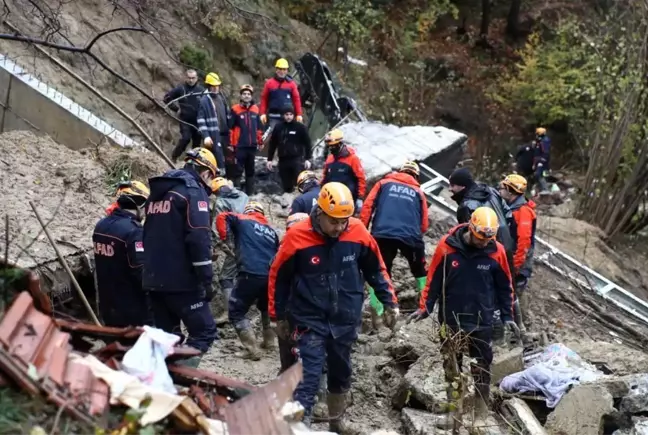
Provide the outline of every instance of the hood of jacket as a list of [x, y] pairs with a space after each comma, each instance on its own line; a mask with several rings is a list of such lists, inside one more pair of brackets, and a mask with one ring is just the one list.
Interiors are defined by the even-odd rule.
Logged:
[[526, 200], [524, 196], [525, 195], [519, 195], [514, 201], [509, 204], [509, 208], [512, 210], [516, 210], [520, 208], [525, 204], [529, 206], [530, 208], [535, 209], [536, 207], [536, 203], [531, 200]]
[[385, 176], [383, 179], [396, 181], [407, 185], [416, 187], [420, 187], [420, 182], [413, 176], [409, 174], [401, 172], [394, 172]]
[[488, 200], [490, 196], [490, 191], [488, 186], [482, 183], [475, 183], [465, 188], [461, 191], [453, 194], [451, 197], [457, 204], [461, 204], [464, 200], [475, 200], [479, 202], [484, 202]]
[[448, 238], [446, 239], [446, 243], [453, 248], [454, 248], [461, 252], [468, 257], [473, 257], [479, 255], [489, 255], [498, 251], [496, 243], [493, 239], [483, 248], [479, 248], [466, 243], [464, 236], [469, 231], [468, 224], [461, 224], [450, 230]]
[[183, 184], [188, 187], [202, 187], [210, 196], [211, 192], [211, 187], [204, 182], [193, 168], [187, 167], [185, 168], [172, 170], [161, 176], [154, 177], [149, 180], [150, 190], [149, 202], [160, 200], [164, 197], [167, 192], [177, 186]]

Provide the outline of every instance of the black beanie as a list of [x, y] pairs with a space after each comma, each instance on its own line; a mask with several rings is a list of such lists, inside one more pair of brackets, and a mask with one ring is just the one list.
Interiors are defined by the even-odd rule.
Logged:
[[473, 178], [468, 168], [458, 168], [450, 175], [449, 180], [450, 184], [467, 187], [473, 186], [474, 182]]

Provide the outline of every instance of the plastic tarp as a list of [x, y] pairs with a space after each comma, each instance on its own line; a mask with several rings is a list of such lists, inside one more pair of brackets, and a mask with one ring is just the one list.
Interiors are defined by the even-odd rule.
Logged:
[[546, 398], [547, 407], [554, 408], [572, 385], [595, 380], [605, 376], [598, 369], [585, 361], [576, 353], [561, 343], [556, 343], [547, 347], [530, 366], [523, 371], [506, 376], [500, 383], [500, 388], [504, 391], [511, 393], [538, 392], [543, 394]]
[[352, 122], [339, 127], [344, 133], [345, 142], [355, 149], [362, 162], [368, 179], [370, 180], [381, 177], [399, 167], [408, 160], [422, 161], [433, 155], [441, 152], [457, 143], [461, 143], [468, 138], [465, 134], [440, 126], [408, 126], [404, 127], [376, 122]]

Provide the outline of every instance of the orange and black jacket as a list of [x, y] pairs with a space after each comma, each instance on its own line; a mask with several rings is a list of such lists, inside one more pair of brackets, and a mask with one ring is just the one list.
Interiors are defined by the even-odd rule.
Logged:
[[514, 295], [510, 272], [504, 247], [498, 242], [492, 241], [484, 248], [476, 248], [465, 243], [464, 236], [468, 230], [468, 224], [461, 224], [453, 229], [441, 239], [436, 249], [429, 268], [426, 285], [421, 295], [419, 308], [431, 313], [435, 304], [439, 304], [439, 322], [458, 327], [466, 331], [492, 327], [494, 310], [500, 309], [502, 322], [512, 320]]
[[263, 126], [260, 120], [258, 106], [254, 104], [247, 105], [241, 104], [236, 104], [231, 108], [230, 145], [234, 147], [247, 148], [252, 148], [257, 149], [258, 144], [262, 143]]
[[340, 182], [346, 185], [350, 190], [355, 199], [364, 199], [366, 192], [366, 176], [359, 157], [356, 154], [354, 149], [348, 146], [344, 146], [338, 155], [329, 154], [326, 160], [323, 172], [323, 178], [321, 184], [323, 185], [329, 182]]
[[273, 258], [277, 252], [279, 244], [279, 237], [276, 231], [272, 228], [263, 214], [259, 213], [240, 214], [229, 212], [219, 213], [216, 219], [216, 226], [220, 240], [226, 240], [230, 230], [234, 237], [237, 266], [239, 272], [257, 276], [268, 276], [269, 268]]
[[359, 219], [350, 218], [347, 229], [336, 240], [325, 236], [313, 221], [317, 219], [312, 213], [310, 218], [295, 224], [285, 235], [270, 269], [268, 292], [270, 318], [278, 320], [288, 320], [293, 328], [300, 330], [309, 329], [320, 334], [332, 333], [334, 337], [354, 338], [361, 320], [365, 279], [375, 290], [376, 296], [386, 306], [393, 307], [397, 306], [397, 299], [376, 242]]
[[533, 257], [535, 246], [535, 240], [537, 216], [535, 210], [535, 203], [532, 201], [527, 201], [522, 194], [514, 202], [508, 205], [512, 212], [514, 225], [511, 225], [512, 233], [515, 244], [515, 249], [513, 257], [513, 276], [522, 275], [527, 278], [531, 277]]
[[364, 202], [360, 218], [367, 228], [371, 225], [371, 235], [378, 239], [392, 239], [399, 240], [409, 246], [423, 245], [423, 234], [429, 229], [427, 201], [424, 193], [420, 188], [419, 182], [411, 175], [406, 173], [397, 172], [389, 174], [375, 184]]

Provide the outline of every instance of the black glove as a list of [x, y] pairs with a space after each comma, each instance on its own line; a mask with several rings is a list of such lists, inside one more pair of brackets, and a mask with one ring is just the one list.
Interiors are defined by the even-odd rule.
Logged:
[[286, 341], [290, 335], [290, 328], [289, 324], [287, 320], [280, 320], [271, 323], [271, 327], [275, 330], [275, 333], [279, 339]]
[[207, 302], [211, 302], [215, 295], [215, 293], [212, 282], [211, 284], [204, 284], [200, 286], [200, 293], [202, 298]]
[[413, 322], [411, 321], [417, 322], [426, 318], [430, 315], [427, 311], [428, 310], [417, 309], [417, 310], [408, 316], [406, 323], [408, 323]]

